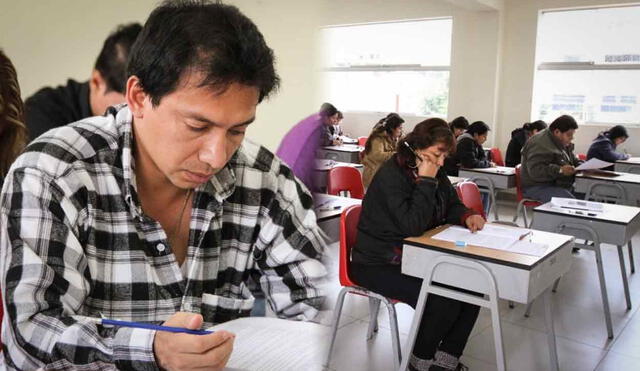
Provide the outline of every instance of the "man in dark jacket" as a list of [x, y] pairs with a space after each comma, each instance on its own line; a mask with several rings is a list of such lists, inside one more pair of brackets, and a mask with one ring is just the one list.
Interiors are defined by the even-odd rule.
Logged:
[[25, 113], [30, 139], [34, 139], [50, 129], [61, 126], [92, 116], [103, 115], [108, 107], [125, 101], [126, 64], [131, 47], [142, 27], [138, 22], [126, 25], [120, 25], [105, 41], [103, 47], [97, 59], [89, 81], [80, 83], [72, 79], [68, 80], [66, 85], [60, 86], [54, 88], [48, 87], [41, 89], [25, 101]]
[[[587, 159], [596, 158], [603, 161], [614, 163], [619, 160], [627, 160], [630, 156], [625, 153], [620, 153], [616, 151], [616, 147], [626, 141], [629, 136], [625, 127], [621, 125], [616, 125], [607, 131], [599, 133], [590, 146], [588, 150]], [[604, 169], [605, 170], [615, 170], [613, 165]]]
[[575, 168], [581, 161], [574, 155], [572, 142], [575, 132], [578, 128], [577, 122], [571, 116], [563, 115], [552, 122], [549, 128], [530, 138], [525, 145], [522, 151], [522, 159], [521, 178], [524, 196], [543, 202], [548, 202], [553, 197], [575, 198], [572, 192], [576, 172]]

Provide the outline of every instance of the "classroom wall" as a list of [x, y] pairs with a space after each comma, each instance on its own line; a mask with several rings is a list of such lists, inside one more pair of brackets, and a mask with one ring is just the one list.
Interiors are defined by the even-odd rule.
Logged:
[[[452, 50], [449, 107], [449, 119], [463, 114], [472, 120], [484, 120], [493, 128], [488, 144], [506, 148], [511, 131], [530, 118], [537, 19], [539, 9], [626, 3], [630, 0], [506, 0], [502, 1], [456, 0], [398, 0], [393, 2], [381, 0], [327, 0], [305, 1], [283, 0], [228, 0], [254, 20], [275, 52], [278, 72], [282, 79], [281, 89], [274, 97], [259, 106], [257, 122], [249, 129], [249, 137], [275, 150], [284, 133], [303, 117], [316, 110], [326, 97], [322, 88], [320, 31], [321, 26], [330, 25], [449, 16], [453, 17]], [[43, 86], [63, 84], [67, 78], [87, 79], [103, 40], [117, 23], [144, 21], [157, 2], [153, 0], [124, 1], [70, 0], [43, 1], [37, 0], [0, 0], [0, 45], [15, 63], [25, 98]], [[372, 125], [388, 112], [373, 113], [345, 112], [345, 131], [355, 136], [367, 135]], [[577, 151], [584, 152], [593, 137], [604, 127], [581, 127], [576, 137]], [[405, 129], [409, 130], [424, 117], [405, 116]], [[640, 141], [630, 141], [624, 145], [631, 152], [640, 153]], [[640, 128], [631, 128], [631, 136], [640, 136]]]
[[[498, 119], [497, 123], [500, 128], [496, 143], [505, 150], [512, 130], [530, 119], [535, 57], [535, 48], [538, 12], [542, 9], [554, 9], [572, 7], [583, 7], [599, 5], [633, 3], [639, 1], [619, 0], [507, 0], [505, 8], [505, 15], [503, 53], [500, 90], [499, 94]], [[604, 126], [581, 126], [575, 135], [576, 152], [586, 153], [589, 145], [598, 132], [608, 128]], [[640, 141], [633, 139], [640, 137], [640, 128], [629, 128], [632, 139], [619, 148], [625, 148], [631, 153], [640, 154]]]

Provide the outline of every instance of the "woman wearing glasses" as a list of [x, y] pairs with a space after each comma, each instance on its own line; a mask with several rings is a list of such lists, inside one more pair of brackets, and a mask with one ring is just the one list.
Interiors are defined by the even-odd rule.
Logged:
[[[405, 302], [415, 308], [423, 280], [401, 274], [402, 242], [404, 238], [421, 235], [426, 231], [447, 223], [462, 225], [473, 231], [483, 228], [485, 220], [462, 204], [442, 167], [444, 159], [455, 146], [453, 134], [444, 120], [433, 118], [419, 123], [414, 130], [399, 142], [397, 153], [382, 165], [374, 177], [364, 198], [358, 228], [357, 241], [352, 254], [351, 273], [358, 284], [380, 294]], [[479, 313], [478, 306], [431, 294], [427, 300], [417, 337], [410, 359], [410, 370], [461, 370], [466, 368], [458, 362]]]

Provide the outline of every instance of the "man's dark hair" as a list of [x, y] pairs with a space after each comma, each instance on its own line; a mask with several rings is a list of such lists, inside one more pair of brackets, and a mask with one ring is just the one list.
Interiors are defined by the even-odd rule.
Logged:
[[554, 120], [549, 126], [549, 130], [552, 132], [557, 129], [561, 132], [564, 133], [570, 130], [574, 129], [578, 129], [578, 125], [575, 119], [568, 115], [562, 115]]
[[469, 127], [469, 123], [467, 119], [463, 116], [459, 116], [450, 122], [449, 125], [452, 131], [457, 128], [457, 129], [461, 129], [465, 130]]
[[205, 1], [184, 1], [166, 1], [151, 13], [132, 49], [127, 70], [129, 76], [134, 75], [139, 78], [141, 87], [151, 98], [152, 105], [157, 106], [162, 98], [176, 89], [181, 79], [191, 72], [202, 76], [199, 87], [208, 87], [221, 94], [233, 83], [237, 83], [258, 88], [260, 102], [279, 86], [279, 78], [275, 72], [273, 51], [267, 46], [263, 37], [253, 22], [233, 6]]
[[338, 113], [339, 112], [335, 106], [330, 103], [326, 102], [321, 105], [319, 112], [320, 115], [324, 117], [331, 117]]
[[104, 41], [103, 47], [95, 63], [94, 69], [98, 71], [106, 82], [107, 92], [114, 91], [124, 94], [127, 79], [126, 68], [128, 58], [131, 48], [143, 27], [138, 23], [131, 23], [118, 26], [116, 30], [110, 34], [108, 38]]
[[476, 121], [469, 126], [466, 131], [469, 134], [473, 136], [475, 134], [479, 135], [483, 135], [489, 131], [490, 129], [488, 125], [482, 121]]

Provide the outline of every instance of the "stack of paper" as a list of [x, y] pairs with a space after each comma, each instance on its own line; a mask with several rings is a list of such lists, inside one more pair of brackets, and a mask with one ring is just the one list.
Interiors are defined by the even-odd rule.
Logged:
[[434, 239], [455, 242], [462, 241], [467, 244], [500, 250], [536, 256], [543, 256], [548, 246], [543, 244], [534, 243], [523, 238], [533, 232], [531, 230], [522, 228], [507, 228], [489, 224], [486, 224], [482, 230], [473, 233], [466, 228], [458, 226], [452, 226], [433, 236]]
[[551, 206], [557, 208], [574, 209], [579, 210], [590, 211], [594, 211], [599, 212], [604, 210], [604, 204], [599, 202], [587, 201], [570, 198], [566, 198], [552, 197], [551, 202]]
[[583, 170], [590, 170], [601, 169], [613, 165], [613, 163], [607, 162], [594, 158], [588, 160], [577, 167], [574, 169], [578, 171]]

